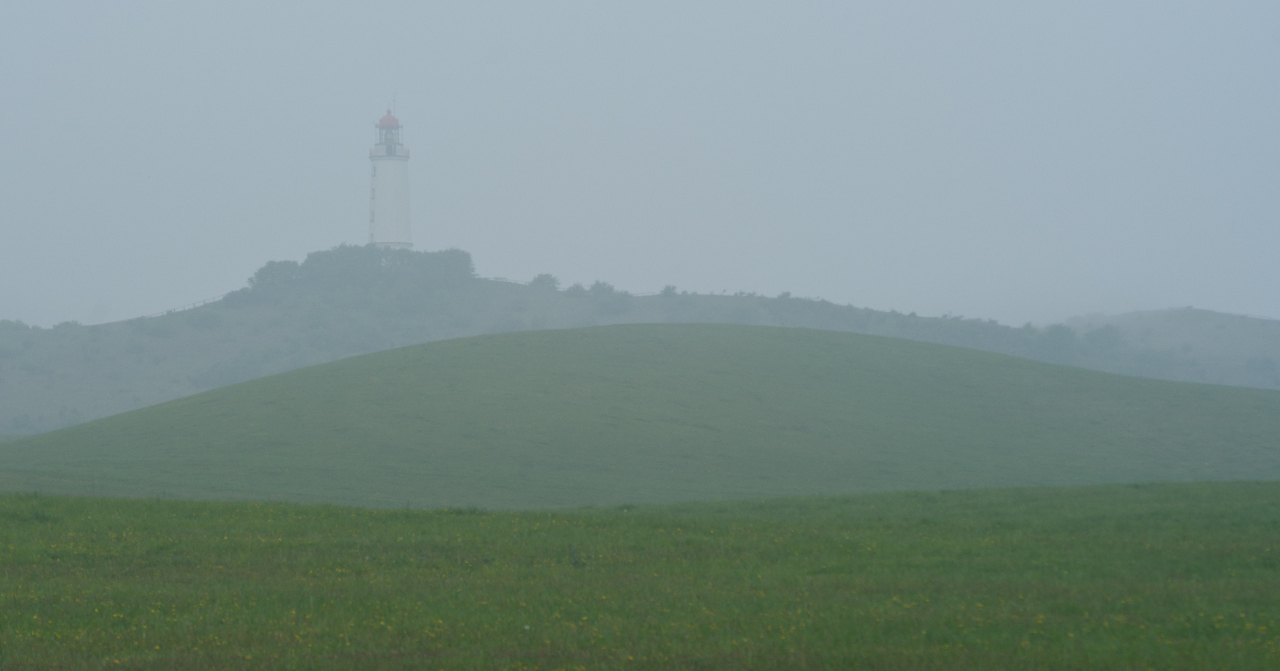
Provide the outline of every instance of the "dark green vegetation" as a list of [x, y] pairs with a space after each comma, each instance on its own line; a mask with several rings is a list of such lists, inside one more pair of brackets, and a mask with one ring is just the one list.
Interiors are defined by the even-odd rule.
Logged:
[[378, 511], [276, 504], [210, 503], [0, 496], [0, 669], [463, 669], [1276, 669], [1280, 657], [1280, 484], [1233, 483], [920, 493], [530, 513]]
[[264, 378], [0, 446], [0, 489], [59, 493], [296, 501], [403, 507], [479, 506], [505, 509], [918, 489], [1280, 478], [1280, 392], [1131, 378], [953, 347], [829, 331], [722, 325], [629, 325], [462, 338], [367, 355]]
[[[835, 305], [826, 301], [750, 295], [699, 295], [669, 290], [654, 296], [634, 296], [602, 282], [559, 290], [553, 277], [542, 276], [527, 285], [476, 278], [469, 255], [458, 250], [430, 253], [345, 247], [309, 255], [304, 263], [272, 262], [260, 269], [245, 287], [214, 303], [172, 314], [93, 326], [70, 323], [40, 330], [12, 321], [0, 321], [0, 432], [36, 433], [122, 412], [237, 382], [369, 352], [467, 335], [625, 323], [726, 323], [804, 327], [915, 339], [1147, 377], [1280, 388], [1280, 323], [1257, 320], [1272, 327], [1262, 337], [1216, 338], [1214, 348], [1176, 336], [1151, 339], [1149, 324], [1136, 331], [1103, 323], [1094, 328], [1012, 328], [988, 321], [947, 317], [929, 318]], [[1217, 314], [1218, 336], [1228, 336], [1241, 325], [1235, 318]], [[1224, 351], [1226, 341], [1240, 344]]]

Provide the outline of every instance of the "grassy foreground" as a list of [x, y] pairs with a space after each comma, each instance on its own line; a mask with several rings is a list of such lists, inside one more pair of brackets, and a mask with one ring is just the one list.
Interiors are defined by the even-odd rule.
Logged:
[[528, 513], [372, 510], [280, 504], [60, 498], [28, 495], [0, 496], [0, 669], [462, 669], [1276, 669], [1280, 655], [1280, 483], [1236, 483], [912, 493]]
[[1280, 478], [1280, 392], [1131, 378], [947, 346], [829, 331], [724, 325], [632, 325], [464, 338], [367, 355], [256, 380], [0, 446], [0, 490], [88, 495], [154, 496], [189, 499], [247, 499], [418, 508], [473, 506], [508, 509], [956, 488]]

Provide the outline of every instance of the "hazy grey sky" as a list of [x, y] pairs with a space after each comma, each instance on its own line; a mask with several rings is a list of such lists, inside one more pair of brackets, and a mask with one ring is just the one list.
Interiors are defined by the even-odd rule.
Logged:
[[780, 291], [876, 308], [1046, 323], [1080, 313], [1186, 306], [1280, 318], [1280, 2], [736, 2], [177, 3], [81, 2], [4, 3], [0, 15], [0, 317], [44, 325], [71, 319], [92, 323], [147, 314], [239, 288], [261, 263], [366, 239], [371, 126], [393, 99], [409, 145], [416, 249], [467, 249], [482, 275], [525, 279], [549, 271], [568, 283], [603, 279], [627, 290]]

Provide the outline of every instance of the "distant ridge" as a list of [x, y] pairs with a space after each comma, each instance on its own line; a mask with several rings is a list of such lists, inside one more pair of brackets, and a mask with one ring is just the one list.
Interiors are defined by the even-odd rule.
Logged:
[[895, 339], [808, 329], [719, 325], [627, 325], [464, 338], [381, 352], [260, 379], [3, 445], [0, 489], [106, 495], [328, 502], [372, 506], [525, 508], [901, 490], [1168, 481], [1280, 479], [1280, 396], [1278, 392], [1131, 378], [959, 348]]
[[1265, 388], [1280, 388], [1280, 320], [1229, 314], [1188, 307], [1184, 308], [1134, 312], [1117, 315], [1090, 315], [1069, 319], [1066, 323], [1086, 340], [1111, 339], [1138, 351], [1142, 355], [1113, 358], [1111, 369], [1116, 372], [1157, 377], [1163, 371], [1179, 369], [1178, 379]]
[[0, 433], [30, 434], [59, 428], [250, 379], [371, 352], [468, 335], [626, 323], [727, 323], [802, 327], [870, 334], [947, 344], [1132, 375], [1280, 389], [1280, 322], [1244, 321], [1210, 313], [1218, 337], [1208, 339], [1169, 320], [1139, 319], [1131, 329], [1126, 321], [1015, 328], [984, 320], [885, 312], [788, 296], [694, 294], [670, 288], [647, 297], [617, 290], [606, 282], [563, 288], [548, 274], [526, 283], [476, 277], [470, 256], [463, 251], [417, 252], [360, 247], [341, 247], [308, 255], [304, 262], [270, 262], [257, 271], [246, 286], [217, 300], [151, 317], [91, 326], [70, 323], [43, 330], [0, 319]]

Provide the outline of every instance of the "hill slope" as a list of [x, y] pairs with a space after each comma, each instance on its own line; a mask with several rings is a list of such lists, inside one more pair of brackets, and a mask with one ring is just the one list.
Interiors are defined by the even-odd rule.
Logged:
[[[1137, 340], [1138, 335], [1107, 324], [1075, 331], [1065, 326], [1015, 328], [980, 319], [928, 318], [785, 296], [695, 294], [670, 290], [654, 296], [634, 296], [603, 283], [557, 290], [555, 279], [544, 275], [527, 285], [476, 277], [468, 254], [460, 251], [417, 252], [359, 247], [343, 247], [310, 254], [304, 263], [272, 262], [259, 269], [246, 287], [210, 304], [170, 314], [91, 326], [68, 323], [44, 330], [0, 319], [0, 433], [36, 434], [238, 382], [365, 353], [469, 335], [625, 323], [727, 323], [815, 328], [897, 337], [960, 346], [1097, 369], [1160, 378], [1280, 388], [1280, 323], [1223, 354], [1194, 343]], [[1243, 323], [1217, 320], [1233, 329]]]
[[1280, 479], [1280, 393], [1129, 378], [945, 346], [814, 330], [708, 325], [641, 325], [521, 333], [460, 339], [372, 354], [256, 380], [0, 446], [0, 489], [193, 498], [273, 499], [382, 506], [519, 508], [918, 489], [1175, 480]]

